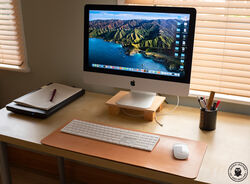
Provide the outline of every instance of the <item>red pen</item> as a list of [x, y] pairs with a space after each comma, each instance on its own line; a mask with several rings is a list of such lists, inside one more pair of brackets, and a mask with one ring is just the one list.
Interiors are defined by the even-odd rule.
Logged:
[[215, 109], [217, 109], [221, 101], [219, 99], [216, 104]]
[[51, 102], [52, 102], [54, 98], [56, 93], [56, 89], [54, 89], [51, 96], [50, 101]]

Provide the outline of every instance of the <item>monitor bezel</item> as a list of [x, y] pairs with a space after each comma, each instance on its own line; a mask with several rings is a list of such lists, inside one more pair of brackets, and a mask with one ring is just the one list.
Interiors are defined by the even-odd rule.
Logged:
[[[84, 10], [84, 61], [83, 70], [89, 72], [94, 72], [108, 74], [112, 74], [116, 75], [125, 76], [135, 77], [149, 79], [178, 82], [190, 84], [191, 72], [192, 62], [193, 48], [195, 28], [196, 12], [197, 11], [193, 8], [169, 7], [162, 7], [142, 6], [138, 6], [116, 5], [100, 5], [86, 4]], [[134, 72], [118, 70], [106, 69], [100, 68], [96, 68], [89, 66], [88, 59], [89, 51], [88, 47], [89, 43], [89, 34], [88, 30], [89, 26], [89, 12], [90, 10], [125, 11], [147, 12], [170, 13], [175, 13], [188, 14], [190, 15], [189, 26], [189, 34], [187, 44], [187, 57], [185, 61], [184, 66], [185, 73], [184, 77], [179, 77], [159, 75], [146, 73]]]

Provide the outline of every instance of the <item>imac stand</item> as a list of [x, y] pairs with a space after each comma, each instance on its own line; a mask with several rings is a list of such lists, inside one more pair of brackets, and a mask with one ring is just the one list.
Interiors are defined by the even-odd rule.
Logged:
[[156, 95], [156, 93], [146, 92], [131, 90], [128, 94], [124, 96], [119, 100], [116, 103], [123, 106], [135, 108], [146, 109], [150, 107], [151, 107], [152, 104]]
[[[158, 112], [162, 110], [165, 97], [159, 96], [154, 96], [153, 101], [153, 103], [151, 103], [150, 107], [146, 108], [140, 108], [133, 106], [133, 107], [125, 105], [120, 105], [119, 102], [124, 100], [134, 95], [127, 91], [120, 91], [114, 96], [106, 102], [106, 105], [108, 105], [109, 111], [110, 114], [114, 115], [118, 115], [123, 110], [129, 110], [130, 113], [137, 114], [142, 114], [145, 120], [150, 121], [151, 121], [154, 119], [156, 112]], [[140, 98], [138, 98], [143, 101], [145, 100]], [[146, 102], [144, 102], [140, 104], [144, 104]], [[142, 105], [140, 106], [144, 107], [146, 106]]]

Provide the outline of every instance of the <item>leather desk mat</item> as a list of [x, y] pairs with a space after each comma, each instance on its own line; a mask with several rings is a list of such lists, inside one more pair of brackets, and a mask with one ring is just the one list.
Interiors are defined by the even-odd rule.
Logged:
[[[149, 169], [193, 179], [197, 177], [204, 156], [206, 151], [206, 144], [201, 142], [197, 141], [174, 137], [164, 135], [160, 135], [160, 140], [151, 152], [109, 143], [95, 140], [60, 132], [60, 129], [64, 127], [67, 123], [64, 126], [58, 129], [43, 139], [40, 143], [47, 145], [83, 154], [105, 159], [111, 160], [117, 162], [128, 164], [135, 166]], [[173, 144], [183, 142], [187, 144], [189, 149], [189, 156], [187, 160], [176, 160], [173, 155], [172, 148]]]

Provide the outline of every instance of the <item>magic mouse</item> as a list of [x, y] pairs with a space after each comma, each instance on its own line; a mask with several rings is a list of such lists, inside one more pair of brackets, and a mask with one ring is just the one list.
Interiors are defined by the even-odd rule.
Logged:
[[183, 143], [177, 143], [173, 145], [173, 153], [175, 158], [178, 159], [187, 159], [189, 155], [189, 150], [187, 144]]

